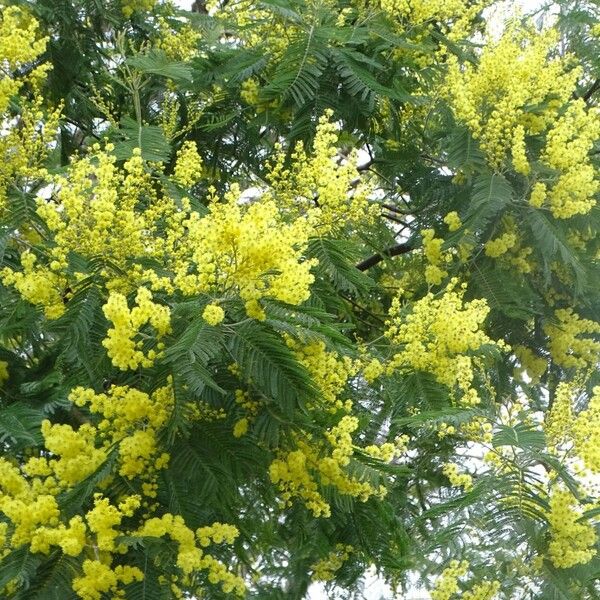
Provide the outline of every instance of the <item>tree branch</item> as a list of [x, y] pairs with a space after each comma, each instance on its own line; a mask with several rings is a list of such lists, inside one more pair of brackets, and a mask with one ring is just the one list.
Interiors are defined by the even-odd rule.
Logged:
[[385, 259], [387, 257], [391, 257], [407, 253], [413, 250], [413, 247], [407, 244], [397, 244], [385, 250], [381, 253], [378, 253], [357, 264], [356, 268], [361, 271], [364, 271], [374, 266]]
[[407, 228], [410, 226], [406, 222], [396, 217], [396, 216], [385, 213], [383, 213], [382, 216], [384, 218], [392, 221], [399, 224], [403, 225], [403, 229]]
[[371, 166], [375, 163], [375, 159], [370, 159], [370, 160], [363, 164], [356, 167], [357, 172], [361, 172], [369, 170]]
[[590, 87], [585, 93], [582, 98], [587, 103], [595, 92], [600, 88], [600, 80], [596, 79]]

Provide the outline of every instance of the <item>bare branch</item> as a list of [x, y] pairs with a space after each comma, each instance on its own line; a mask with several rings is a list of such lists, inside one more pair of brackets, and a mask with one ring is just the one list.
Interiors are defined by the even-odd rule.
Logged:
[[364, 271], [374, 266], [385, 259], [387, 257], [391, 257], [407, 253], [413, 250], [413, 247], [404, 243], [392, 246], [381, 253], [378, 253], [357, 264], [356, 268], [361, 271]]

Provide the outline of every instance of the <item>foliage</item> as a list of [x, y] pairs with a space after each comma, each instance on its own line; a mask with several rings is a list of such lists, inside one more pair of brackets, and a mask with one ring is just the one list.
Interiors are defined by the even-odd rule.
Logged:
[[0, 596], [15, 599], [304, 598], [312, 582], [324, 582], [331, 596], [358, 597], [370, 568], [397, 593], [417, 583], [436, 599], [600, 598], [598, 540], [600, 449], [600, 303], [598, 179], [600, 21], [595, 3], [558, 0], [525, 17], [487, 0], [349, 2], [345, 0], [196, 1], [188, 12], [165, 0], [0, 0], [0, 451]]

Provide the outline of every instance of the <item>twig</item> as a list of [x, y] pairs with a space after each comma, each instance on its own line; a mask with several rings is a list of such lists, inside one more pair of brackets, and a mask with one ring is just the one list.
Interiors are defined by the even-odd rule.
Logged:
[[392, 246], [381, 253], [378, 253], [357, 264], [356, 268], [361, 271], [364, 271], [374, 266], [385, 259], [387, 257], [391, 257], [407, 253], [413, 250], [413, 247], [404, 243]]
[[600, 79], [596, 79], [587, 91], [583, 94], [582, 99], [587, 103], [595, 92], [599, 89], [600, 89]]

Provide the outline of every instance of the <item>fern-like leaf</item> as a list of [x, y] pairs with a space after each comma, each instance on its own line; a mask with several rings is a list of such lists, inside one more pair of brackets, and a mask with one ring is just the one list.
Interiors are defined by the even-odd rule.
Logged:
[[266, 397], [272, 399], [284, 414], [291, 416], [297, 408], [304, 406], [307, 401], [315, 399], [318, 393], [307, 371], [296, 359], [292, 352], [280, 338], [259, 323], [253, 322], [235, 328], [230, 338], [229, 348], [233, 357], [239, 365], [246, 379], [259, 389]]

